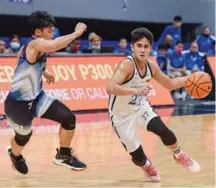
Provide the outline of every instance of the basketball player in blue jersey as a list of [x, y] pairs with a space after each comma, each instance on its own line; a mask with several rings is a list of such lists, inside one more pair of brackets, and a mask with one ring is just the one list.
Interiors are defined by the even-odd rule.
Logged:
[[[145, 28], [138, 28], [131, 32], [131, 42], [132, 56], [129, 56], [118, 65], [112, 78], [107, 88], [107, 92], [110, 94], [109, 103], [109, 113], [111, 122], [113, 127], [125, 148], [127, 152], [131, 155], [133, 163], [138, 166], [141, 167], [149, 179], [156, 182], [160, 181], [160, 175], [145, 154], [141, 145], [141, 141], [136, 131], [136, 126], [139, 126], [159, 136], [164, 145], [172, 151], [174, 159], [177, 163], [181, 165], [191, 172], [198, 172], [200, 169], [200, 165], [182, 151], [177, 141], [175, 134], [169, 129], [166, 126], [158, 115], [154, 111], [150, 105], [146, 97], [146, 96], [152, 88], [148, 84], [149, 79], [154, 79], [164, 87], [171, 90], [184, 87], [187, 77], [171, 79], [161, 71], [155, 62], [148, 61], [149, 55], [152, 49], [153, 37], [152, 33]], [[164, 100], [166, 100], [166, 96], [164, 96]]]
[[86, 165], [73, 155], [73, 151], [70, 145], [73, 137], [76, 123], [76, 118], [69, 108], [59, 101], [48, 96], [46, 94], [42, 89], [42, 74], [47, 79], [48, 83], [54, 83], [55, 79], [46, 69], [46, 60], [48, 52], [54, 52], [65, 47], [75, 39], [83, 34], [87, 28], [86, 24], [80, 23], [76, 25], [75, 30], [72, 34], [66, 35], [52, 40], [52, 35], [55, 23], [54, 17], [43, 11], [34, 11], [28, 19], [28, 25], [30, 28], [33, 36], [28, 40], [27, 44], [23, 46], [18, 55], [19, 60], [16, 68], [12, 82], [12, 86], [5, 101], [5, 112], [9, 125], [15, 130], [15, 135], [11, 140], [11, 144], [7, 149], [14, 168], [19, 172], [23, 174], [28, 174], [28, 167], [21, 153], [31, 137], [32, 133], [32, 121], [34, 117], [39, 117], [55, 121], [61, 124], [59, 134], [60, 142], [60, 146], [54, 159], [54, 164], [66, 167], [73, 170], [82, 170], [86, 168]]

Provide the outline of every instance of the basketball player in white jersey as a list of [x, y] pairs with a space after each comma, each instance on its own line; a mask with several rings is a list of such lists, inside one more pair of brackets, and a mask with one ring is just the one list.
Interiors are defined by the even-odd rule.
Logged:
[[[136, 126], [140, 126], [152, 132], [160, 137], [164, 145], [168, 147], [173, 153], [173, 157], [176, 162], [184, 167], [191, 172], [197, 172], [201, 169], [198, 163], [183, 152], [180, 147], [176, 137], [172, 131], [167, 128], [158, 115], [154, 111], [150, 105], [146, 97], [146, 96], [152, 88], [148, 84], [149, 79], [154, 79], [164, 87], [171, 90], [184, 87], [187, 77], [171, 79], [161, 71], [155, 62], [148, 61], [149, 54], [152, 48], [153, 36], [151, 32], [145, 28], [139, 28], [132, 31], [131, 35], [132, 45], [131, 43], [132, 54], [122, 61], [117, 67], [114, 74], [109, 83], [106, 91], [110, 94], [109, 103], [109, 114], [112, 125], [125, 148], [132, 158], [133, 163], [138, 166], [141, 167], [149, 179], [156, 182], [160, 181], [160, 176], [150, 160], [146, 156], [141, 145], [141, 141], [136, 131]], [[163, 100], [166, 100], [165, 95]]]

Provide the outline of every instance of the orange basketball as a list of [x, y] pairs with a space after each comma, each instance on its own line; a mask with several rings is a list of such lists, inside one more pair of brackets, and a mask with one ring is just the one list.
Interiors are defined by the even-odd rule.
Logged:
[[207, 73], [203, 72], [196, 72], [192, 74], [191, 74], [187, 80], [185, 86], [186, 90], [190, 96], [194, 97], [195, 98], [200, 99], [205, 97], [211, 92], [212, 88], [212, 83], [211, 78]]

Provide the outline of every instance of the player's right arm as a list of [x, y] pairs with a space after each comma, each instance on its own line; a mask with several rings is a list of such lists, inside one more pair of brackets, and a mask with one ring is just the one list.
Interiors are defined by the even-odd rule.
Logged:
[[82, 23], [78, 23], [75, 28], [75, 32], [74, 32], [71, 34], [56, 38], [55, 40], [46, 40], [41, 38], [35, 39], [37, 40], [32, 41], [31, 47], [35, 48], [37, 51], [42, 52], [54, 52], [59, 50], [67, 46], [68, 46], [69, 43], [78, 37], [81, 36], [86, 29], [87, 27], [86, 25]]
[[118, 65], [109, 83], [106, 89], [107, 89], [108, 94], [119, 95], [130, 95], [135, 94], [146, 95], [149, 91], [150, 88], [148, 88], [149, 86], [139, 89], [128, 88], [122, 87], [122, 85], [126, 80], [130, 79], [133, 73], [134, 69], [133, 61], [132, 63], [129, 59], [125, 59]]

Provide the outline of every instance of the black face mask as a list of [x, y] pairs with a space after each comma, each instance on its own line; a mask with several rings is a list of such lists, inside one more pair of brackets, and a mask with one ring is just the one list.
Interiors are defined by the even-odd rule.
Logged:
[[165, 45], [167, 49], [172, 48], [172, 44], [167, 44]]
[[208, 36], [209, 38], [209, 34], [203, 34], [203, 36], [207, 38]]

